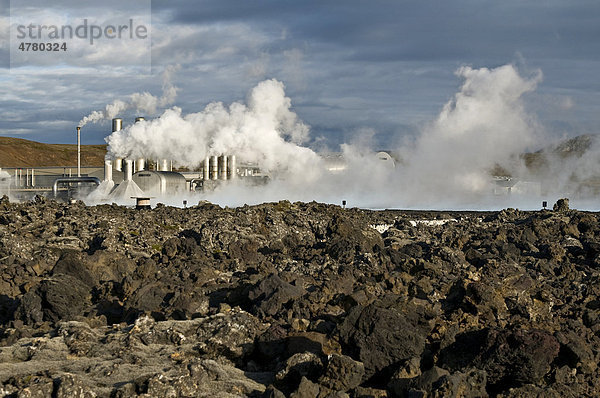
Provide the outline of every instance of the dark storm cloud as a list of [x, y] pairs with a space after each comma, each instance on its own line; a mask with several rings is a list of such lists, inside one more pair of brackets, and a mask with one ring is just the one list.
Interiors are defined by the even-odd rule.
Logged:
[[[515, 62], [524, 74], [541, 69], [545, 76], [536, 93], [529, 95], [530, 108], [555, 130], [562, 128], [570, 134], [598, 122], [600, 79], [596, 77], [600, 53], [600, 4], [596, 1], [492, 1], [470, 0], [436, 1], [269, 1], [152, 1], [152, 74], [141, 74], [130, 68], [91, 67], [87, 70], [0, 71], [0, 94], [5, 101], [0, 104], [0, 133], [42, 136], [39, 131], [52, 131], [46, 136], [58, 142], [71, 142], [71, 127], [84, 116], [132, 93], [146, 91], [158, 96], [161, 91], [160, 72], [168, 65], [181, 64], [174, 83], [181, 88], [175, 104], [187, 112], [196, 112], [212, 101], [243, 101], [249, 90], [264, 78], [276, 78], [283, 81], [295, 111], [304, 122], [312, 126], [312, 137], [317, 141], [323, 137], [335, 145], [365, 128], [373, 129], [379, 146], [401, 140], [403, 135], [415, 133], [422, 124], [432, 120], [461, 84], [453, 72], [463, 64], [479, 67], [492, 67]], [[102, 125], [86, 125], [86, 139], [100, 144], [109, 127]], [[0, 45], [0, 58], [6, 49]], [[7, 0], [0, 0], [0, 5], [8, 5]]]
[[511, 1], [501, 2], [466, 0], [443, 2], [427, 0], [418, 2], [362, 1], [327, 2], [317, 1], [289, 2], [269, 1], [231, 3], [222, 1], [178, 2], [174, 9], [161, 2], [155, 2], [154, 8], [169, 10], [172, 24], [212, 24], [222, 22], [243, 21], [266, 31], [282, 28], [287, 29], [291, 40], [317, 43], [350, 49], [355, 58], [369, 61], [454, 59], [465, 62], [467, 57], [485, 60], [491, 58], [505, 63], [516, 51], [529, 52], [533, 55], [552, 58], [579, 55], [587, 59], [600, 57], [600, 43], [597, 39], [600, 33], [599, 6], [595, 1], [565, 2]]

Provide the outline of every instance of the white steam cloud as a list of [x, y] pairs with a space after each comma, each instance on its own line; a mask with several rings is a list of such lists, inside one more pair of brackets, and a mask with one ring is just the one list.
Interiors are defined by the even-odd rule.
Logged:
[[[309, 137], [309, 129], [291, 109], [291, 101], [285, 94], [284, 85], [275, 79], [260, 82], [249, 94], [246, 104], [235, 102], [227, 106], [219, 102], [211, 103], [202, 111], [185, 115], [176, 107], [167, 110], [158, 118], [135, 123], [107, 137], [109, 157], [133, 158], [172, 159], [180, 166], [197, 167], [207, 155], [235, 154], [240, 162], [249, 161], [258, 163], [261, 169], [271, 174], [271, 182], [266, 186], [250, 187], [235, 181], [218, 186], [214, 191], [189, 195], [188, 200], [206, 199], [222, 205], [232, 206], [284, 199], [336, 203], [346, 199], [351, 206], [384, 208], [485, 209], [506, 207], [539, 208], [541, 191], [520, 201], [517, 195], [499, 195], [492, 176], [500, 171], [517, 179], [536, 179], [525, 167], [522, 155], [539, 143], [543, 132], [535, 117], [526, 112], [523, 96], [534, 90], [543, 77], [540, 71], [529, 77], [523, 77], [511, 64], [491, 69], [462, 67], [455, 72], [462, 81], [460, 89], [443, 108], [437, 118], [425, 127], [412, 145], [390, 149], [396, 161], [381, 161], [364, 142], [341, 145], [343, 160], [332, 167], [331, 159], [319, 155], [303, 145]], [[586, 164], [568, 169], [589, 178], [598, 167], [597, 156], [583, 156]], [[160, 201], [175, 204], [182, 198], [161, 198]], [[574, 179], [564, 177], [564, 184]]]
[[147, 92], [137, 93], [130, 95], [128, 99], [124, 101], [117, 99], [110, 104], [106, 105], [105, 109], [100, 111], [94, 111], [85, 117], [78, 123], [81, 128], [88, 123], [96, 123], [103, 120], [110, 120], [126, 110], [133, 109], [139, 112], [150, 115], [154, 115], [159, 107], [163, 108], [170, 105], [175, 101], [178, 89], [172, 84], [173, 74], [179, 69], [179, 65], [171, 65], [166, 67], [162, 74], [162, 88], [163, 92], [161, 97], [159, 98]]
[[236, 102], [227, 107], [219, 102], [209, 104], [203, 111], [182, 116], [181, 109], [176, 107], [166, 110], [159, 118], [136, 123], [107, 137], [109, 156], [135, 158], [140, 157], [173, 159], [179, 166], [196, 167], [209, 155], [235, 154], [240, 161], [258, 162], [264, 171], [286, 173], [291, 175], [302, 174], [320, 159], [310, 148], [300, 146], [308, 137], [309, 130], [290, 109], [291, 101], [285, 94], [283, 84], [275, 80], [267, 80], [258, 84], [251, 92], [248, 98], [248, 105]]
[[403, 172], [402, 182], [410, 187], [404, 196], [411, 202], [437, 200], [440, 194], [447, 200], [464, 201], [466, 197], [470, 202], [474, 195], [487, 194], [490, 190], [490, 172], [498, 165], [514, 176], [519, 174], [521, 165], [518, 155], [524, 152], [538, 141], [540, 130], [537, 121], [525, 112], [522, 99], [523, 95], [534, 90], [542, 77], [541, 71], [528, 79], [521, 77], [513, 65], [506, 65], [494, 69], [462, 67], [455, 73], [465, 81], [460, 90], [444, 107], [437, 119], [423, 130], [414, 148], [403, 150], [408, 166]]

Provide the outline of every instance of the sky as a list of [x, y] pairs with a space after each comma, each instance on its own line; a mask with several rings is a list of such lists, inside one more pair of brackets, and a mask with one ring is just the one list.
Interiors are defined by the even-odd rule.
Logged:
[[[175, 105], [185, 113], [199, 112], [212, 102], [244, 102], [253, 88], [262, 81], [273, 78], [283, 83], [293, 111], [310, 129], [310, 147], [337, 150], [342, 143], [355, 141], [366, 135], [380, 150], [399, 146], [434, 120], [463, 84], [457, 72], [462, 67], [493, 68], [512, 63], [522, 76], [541, 76], [536, 89], [523, 95], [525, 106], [550, 137], [558, 138], [598, 133], [600, 111], [600, 1], [535, 0], [361, 1], [152, 1], [146, 0], [89, 2], [61, 0], [50, 6], [34, 0], [0, 0], [0, 135], [51, 143], [75, 143], [75, 129], [81, 119], [117, 100], [127, 100], [131, 94], [147, 92], [157, 97], [163, 96], [164, 70], [172, 70], [167, 86], [176, 88], [176, 96], [158, 104], [154, 114], [138, 114], [131, 108], [118, 115], [128, 124], [137, 116], [152, 117]], [[64, 53], [26, 54], [15, 49], [23, 40], [15, 37], [16, 24], [55, 25], [73, 24], [84, 17], [102, 27], [132, 18], [149, 28], [145, 40], [132, 41], [99, 39], [93, 46], [84, 40], [69, 41], [69, 49]], [[110, 133], [109, 121], [87, 124], [82, 130], [82, 144], [101, 144]]]

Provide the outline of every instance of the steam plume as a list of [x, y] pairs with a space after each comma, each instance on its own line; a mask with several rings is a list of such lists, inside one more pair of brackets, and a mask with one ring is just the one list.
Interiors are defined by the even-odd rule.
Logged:
[[[235, 154], [241, 162], [252, 161], [275, 177], [267, 187], [254, 188], [233, 184], [224, 184], [214, 191], [202, 193], [202, 198], [226, 205], [237, 205], [284, 199], [338, 203], [345, 198], [351, 206], [411, 208], [456, 208], [487, 209], [514, 205], [515, 196], [507, 203], [493, 194], [492, 168], [501, 168], [514, 177], [527, 176], [520, 155], [537, 144], [542, 131], [535, 117], [526, 112], [523, 97], [533, 91], [542, 78], [541, 71], [525, 78], [511, 64], [492, 69], [460, 67], [455, 74], [463, 81], [460, 89], [443, 108], [437, 118], [422, 129], [414, 144], [392, 149], [396, 157], [396, 167], [377, 159], [374, 152], [361, 142], [342, 145], [344, 164], [333, 172], [324, 167], [327, 162], [310, 149], [301, 145], [309, 138], [309, 129], [291, 109], [291, 101], [285, 94], [283, 84], [276, 80], [263, 81], [250, 91], [246, 103], [235, 102], [227, 106], [219, 102], [209, 104], [201, 112], [184, 115], [177, 106], [167, 110], [158, 118], [135, 123], [107, 137], [109, 156], [136, 158], [140, 157], [173, 159], [180, 166], [197, 167], [207, 155]], [[597, 166], [597, 161], [590, 160], [581, 175]], [[525, 207], [539, 205], [539, 192]]]
[[510, 171], [512, 175], [519, 174], [518, 155], [536, 142], [540, 130], [537, 121], [525, 112], [522, 99], [523, 95], [533, 90], [542, 77], [541, 72], [530, 78], [523, 78], [511, 64], [493, 69], [462, 67], [455, 73], [464, 80], [461, 89], [444, 107], [437, 119], [423, 130], [413, 149], [403, 148], [408, 166], [403, 172], [402, 182], [412, 187], [406, 191], [406, 200], [410, 202], [418, 200], [431, 200], [436, 197], [473, 200], [473, 195], [490, 192], [490, 172], [497, 164]]
[[110, 104], [106, 105], [105, 109], [100, 111], [94, 111], [90, 114], [86, 116], [78, 123], [81, 128], [88, 123], [96, 123], [102, 120], [110, 120], [126, 110], [135, 109], [136, 111], [151, 115], [156, 114], [157, 108], [171, 105], [175, 100], [178, 89], [172, 84], [173, 74], [179, 69], [179, 65], [174, 66], [172, 65], [166, 67], [162, 74], [162, 88], [163, 92], [161, 97], [159, 98], [147, 92], [137, 93], [130, 95], [128, 100], [125, 101], [117, 99]]
[[258, 162], [262, 170], [302, 175], [306, 175], [306, 170], [310, 170], [319, 158], [311, 149], [297, 145], [307, 139], [309, 130], [307, 126], [299, 121], [295, 113], [290, 110], [291, 100], [285, 96], [283, 83], [275, 80], [267, 80], [258, 84], [251, 92], [247, 100], [248, 106], [236, 101], [228, 107], [219, 102], [211, 103], [201, 112], [183, 115], [180, 108], [174, 107], [165, 111], [159, 118], [134, 124], [107, 137], [109, 156], [120, 157], [141, 157], [174, 159], [179, 166], [197, 167], [206, 156], [226, 154], [236, 154], [241, 161]]

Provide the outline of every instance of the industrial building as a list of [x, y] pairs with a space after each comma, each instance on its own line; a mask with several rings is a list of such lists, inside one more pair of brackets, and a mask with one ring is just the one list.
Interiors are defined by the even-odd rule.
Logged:
[[[78, 165], [71, 167], [53, 167], [0, 169], [0, 190], [19, 199], [28, 199], [38, 194], [64, 199], [70, 199], [74, 197], [82, 197], [93, 191], [95, 199], [101, 201], [120, 201], [143, 197], [156, 197], [214, 190], [221, 184], [236, 180], [251, 185], [261, 185], [269, 182], [270, 176], [262, 173], [258, 164], [238, 161], [235, 154], [224, 154], [207, 156], [196, 169], [191, 171], [173, 170], [173, 159], [125, 158], [105, 159], [104, 167], [82, 167], [79, 148], [80, 126], [77, 130], [78, 144]], [[333, 174], [347, 169], [347, 162], [340, 153], [321, 154], [326, 169]], [[391, 167], [395, 167], [394, 158], [387, 152], [382, 151], [375, 155]], [[119, 131], [123, 128], [123, 120], [115, 117], [112, 121], [112, 133]], [[136, 123], [146, 119], [138, 116]]]

